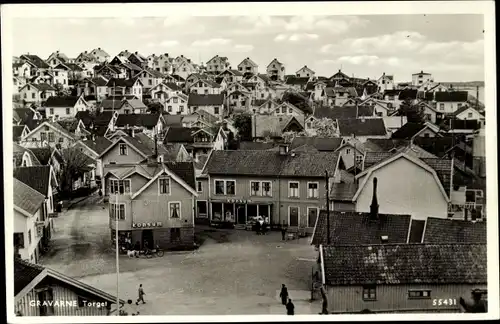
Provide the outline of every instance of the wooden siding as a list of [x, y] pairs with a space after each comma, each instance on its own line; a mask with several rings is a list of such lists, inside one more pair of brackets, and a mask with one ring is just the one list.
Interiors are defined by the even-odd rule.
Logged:
[[[105, 166], [111, 162], [115, 162], [116, 164], [137, 163], [144, 160], [144, 156], [140, 155], [134, 148], [127, 144], [128, 150], [128, 155], [120, 155], [119, 147], [121, 143], [117, 143], [114, 147], [109, 150], [102, 158], [102, 165]], [[106, 169], [104, 173], [108, 172]]]
[[[104, 316], [108, 315], [108, 307], [85, 306], [81, 307], [67, 306], [54, 306], [54, 316]], [[40, 309], [35, 305], [30, 305], [30, 303], [36, 302], [38, 298], [36, 291], [33, 289], [16, 303], [15, 311], [20, 311], [23, 316], [40, 316]], [[76, 301], [78, 306], [78, 294], [73, 290], [65, 286], [54, 284], [49, 285], [53, 290], [53, 300], [58, 302], [65, 301], [71, 302]], [[89, 298], [86, 296], [81, 296], [89, 302], [95, 302], [106, 303], [102, 300], [98, 300]], [[108, 301], [106, 305], [111, 305]]]
[[[333, 313], [354, 312], [359, 312], [366, 309], [376, 312], [405, 312], [428, 311], [459, 312], [459, 298], [463, 297], [466, 299], [470, 298], [471, 290], [477, 288], [485, 289], [487, 285], [476, 285], [463, 284], [459, 285], [380, 285], [376, 287], [376, 300], [372, 301], [363, 301], [363, 286], [336, 286], [327, 288], [329, 307], [329, 311]], [[412, 289], [421, 290], [431, 290], [431, 297], [424, 299], [408, 299], [408, 291]], [[456, 299], [457, 305], [452, 306], [440, 305], [433, 306], [433, 299]]]

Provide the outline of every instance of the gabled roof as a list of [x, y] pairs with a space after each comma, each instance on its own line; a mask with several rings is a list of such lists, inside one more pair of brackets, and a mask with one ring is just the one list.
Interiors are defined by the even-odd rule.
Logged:
[[326, 285], [361, 285], [368, 284], [387, 285], [416, 284], [420, 285], [431, 284], [445, 285], [450, 284], [487, 284], [486, 244], [389, 244], [382, 245], [336, 246], [322, 247], [323, 262]]
[[177, 126], [181, 127], [182, 126], [182, 122], [185, 116], [181, 115], [172, 115], [165, 113], [162, 115], [166, 126]]
[[124, 99], [121, 106], [125, 105], [125, 103], [129, 104], [133, 109], [146, 109], [148, 108], [141, 100], [137, 99]]
[[407, 123], [397, 130], [392, 134], [392, 138], [397, 139], [410, 139], [427, 127], [425, 124], [416, 123], [412, 122], [407, 122]]
[[[331, 245], [349, 245], [378, 244], [382, 243], [381, 236], [388, 236], [387, 244], [402, 243], [406, 243], [411, 219], [411, 215], [387, 214], [378, 214], [378, 219], [373, 217], [370, 213], [348, 212], [338, 212], [330, 211], [330, 239]], [[317, 246], [321, 244], [326, 245], [328, 232], [327, 229], [327, 212], [323, 210], [319, 214], [312, 240], [312, 244]]]
[[365, 143], [364, 144], [365, 148], [370, 148], [367, 150], [371, 151], [382, 152], [389, 152], [390, 150], [398, 148], [402, 146], [408, 146], [410, 143], [410, 141], [405, 139], [394, 139], [390, 138], [392, 139], [367, 139]]
[[269, 65], [270, 67], [273, 63], [277, 64], [282, 65], [284, 64], [282, 63], [275, 58], [268, 64], [267, 68], [269, 69]]
[[[104, 301], [110, 304], [116, 303], [116, 296], [113, 296], [103, 291], [48, 268], [45, 268], [39, 265], [32, 264], [17, 258], [14, 262], [14, 287], [15, 301], [17, 302], [33, 289], [45, 279], [49, 277], [51, 281], [56, 281], [72, 288], [73, 291], [83, 291], [85, 296], [90, 295], [98, 301]], [[125, 304], [125, 301], [120, 299], [119, 304]]]
[[218, 105], [222, 105], [224, 101], [224, 96], [221, 94], [195, 94], [191, 93], [190, 95], [189, 93], [188, 105], [191, 106], [203, 106]]
[[[119, 143], [123, 143], [127, 144], [138, 153], [145, 159], [155, 154], [155, 144], [153, 140], [143, 133], [137, 133], [133, 136], [121, 136], [113, 141], [105, 150], [100, 153], [99, 157], [103, 156]], [[162, 154], [166, 152], [162, 144], [158, 142], [158, 153]]]
[[468, 92], [466, 91], [450, 91], [444, 92], [446, 91], [443, 91], [439, 92], [435, 92], [434, 95], [434, 100], [437, 102], [467, 102], [468, 98]]
[[247, 151], [250, 150], [267, 150], [275, 148], [278, 145], [275, 143], [269, 142], [257, 142], [243, 141], [239, 143], [239, 150]]
[[51, 184], [51, 165], [40, 165], [42, 166], [20, 167], [14, 169], [14, 177], [46, 197], [48, 193], [49, 184]]
[[61, 108], [68, 107], [74, 107], [77, 103], [81, 96], [52, 96], [48, 98], [44, 104], [45, 107], [63, 107]]
[[342, 143], [342, 138], [334, 138], [318, 137], [314, 137], [296, 136], [292, 141], [290, 145], [290, 149], [294, 149], [304, 145], [309, 145], [315, 148], [319, 151], [332, 152], [339, 148]]
[[290, 85], [306, 85], [309, 81], [310, 78], [308, 77], [301, 77], [291, 76], [287, 78], [285, 84]]
[[204, 173], [218, 175], [246, 175], [261, 176], [308, 177], [323, 177], [326, 169], [333, 174], [337, 166], [339, 154], [332, 152], [296, 152], [283, 155], [276, 151], [266, 150], [258, 150], [248, 151], [238, 150], [236, 151], [223, 150], [219, 151], [213, 151], [205, 167]]
[[302, 129], [303, 127], [302, 123], [294, 116], [284, 116], [262, 115], [255, 115], [252, 121], [252, 133], [254, 137], [265, 137], [268, 132], [272, 136], [276, 137], [280, 137], [287, 126], [294, 122], [298, 123]]
[[476, 120], [469, 120], [451, 119], [450, 121], [444, 124], [446, 129], [451, 130], [476, 130], [481, 128], [481, 127], [480, 123]]
[[172, 82], [164, 82], [163, 84], [167, 87], [173, 91], [181, 91], [182, 89], [181, 87], [176, 84]]
[[464, 112], [468, 110], [472, 110], [476, 112], [483, 117], [484, 117], [484, 115], [480, 113], [475, 109], [474, 108], [467, 105], [463, 105], [452, 114], [455, 116], [457, 116]]
[[476, 244], [478, 243], [483, 244], [487, 244], [487, 235], [486, 222], [474, 222], [462, 220], [457, 220], [428, 217], [426, 223], [423, 239], [423, 243], [428, 243], [441, 244], [445, 243]]
[[34, 134], [43, 127], [47, 127], [51, 128], [71, 140], [75, 140], [75, 135], [67, 131], [64, 127], [62, 127], [59, 123], [55, 122], [44, 121], [44, 122], [40, 124], [23, 138], [24, 139], [31, 136], [33, 134]]
[[19, 91], [24, 88], [28, 86], [31, 86], [39, 91], [56, 91], [56, 89], [52, 86], [46, 83], [28, 83], [24, 85]]
[[330, 77], [330, 79], [339, 78], [349, 79], [351, 78], [344, 73], [340, 71], [342, 70], [339, 70], [339, 71]]
[[248, 57], [244, 59], [243, 58], [242, 62], [239, 63], [238, 66], [243, 65], [241, 64], [247, 63], [253, 66], [254, 67], [258, 67], [258, 65], [252, 60]]
[[[357, 186], [355, 182], [342, 182], [338, 183], [334, 183], [331, 185], [330, 192], [330, 199], [333, 201], [341, 201], [351, 203], [355, 194], [357, 190]], [[348, 172], [344, 170], [340, 170], [346, 172]]]
[[37, 55], [21, 55], [20, 59], [28, 61], [28, 62], [33, 64], [36, 68], [40, 68], [47, 69], [51, 67]]
[[14, 208], [23, 214], [28, 217], [33, 216], [42, 206], [45, 200], [45, 195], [42, 194], [23, 182], [15, 178], [14, 177], [13, 184]]
[[29, 128], [25, 125], [13, 125], [13, 140], [15, 141], [19, 140], [22, 135], [22, 134], [25, 129], [29, 132]]
[[193, 135], [192, 137], [193, 132], [197, 131], [199, 129], [198, 128], [176, 127], [168, 127], [164, 138], [164, 142], [165, 144], [178, 142], [179, 143], [193, 143]]
[[363, 119], [338, 119], [337, 122], [340, 136], [352, 136], [353, 134], [356, 136], [384, 136], [387, 134], [383, 118], [367, 118]]
[[399, 93], [398, 99], [400, 100], [415, 99], [417, 98], [417, 92], [419, 92], [415, 89], [403, 89], [405, 90], [401, 90]]
[[100, 136], [97, 136], [93, 139], [92, 139], [81, 141], [82, 144], [99, 155], [107, 149], [112, 143], [111, 141], [104, 137]]
[[106, 85], [109, 87], [117, 86], [118, 87], [133, 87], [136, 83], [141, 81], [137, 78], [126, 79], [112, 78], [107, 82], [107, 83]]
[[119, 127], [124, 127], [128, 125], [131, 126], [144, 127], [151, 128], [156, 126], [161, 118], [161, 114], [119, 114], [114, 126]]

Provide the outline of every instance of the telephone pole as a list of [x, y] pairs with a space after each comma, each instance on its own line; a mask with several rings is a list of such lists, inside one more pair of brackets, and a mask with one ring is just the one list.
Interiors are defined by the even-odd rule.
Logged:
[[329, 195], [329, 179], [328, 172], [329, 171], [325, 170], [326, 190], [326, 201], [327, 221], [327, 244], [329, 245], [331, 244], [330, 231], [330, 209], [329, 202], [330, 204]]

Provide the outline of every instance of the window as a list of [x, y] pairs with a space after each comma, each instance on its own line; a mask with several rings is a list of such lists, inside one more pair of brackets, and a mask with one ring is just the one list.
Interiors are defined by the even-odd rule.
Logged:
[[346, 150], [346, 154], [350, 154], [351, 151], [350, 148], [347, 148]]
[[60, 143], [64, 143], [64, 138], [62, 137], [60, 137], [58, 141]]
[[172, 106], [168, 106], [167, 110], [168, 112], [172, 112]]
[[159, 193], [162, 194], [170, 194], [170, 178], [165, 177], [159, 179]]
[[235, 181], [231, 180], [227, 180], [229, 181], [226, 181], [226, 195], [235, 195]]
[[272, 196], [271, 187], [271, 182], [269, 181], [264, 181], [261, 183], [262, 189], [262, 196], [270, 197]]
[[24, 233], [14, 233], [14, 246], [22, 249], [23, 248], [25, 247], [24, 242]]
[[28, 230], [28, 244], [31, 245], [32, 243], [32, 239], [31, 230], [32, 229]]
[[50, 115], [53, 115], [54, 113], [54, 108], [50, 108], [49, 111], [50, 111]]
[[119, 221], [120, 220], [125, 220], [125, 204], [118, 204], [110, 203], [110, 207], [109, 210], [110, 214], [110, 218], [115, 221], [117, 217]]
[[411, 299], [427, 299], [431, 298], [431, 290], [409, 290], [408, 293], [408, 298]]
[[316, 207], [309, 207], [307, 208], [308, 216], [308, 227], [314, 227], [316, 223], [316, 221], [318, 214], [318, 208]]
[[55, 142], [55, 134], [53, 132], [49, 132], [48, 135], [48, 141], [52, 143]]
[[203, 191], [202, 188], [202, 183], [201, 181], [197, 181], [197, 192], [201, 192]]
[[120, 155], [128, 155], [128, 146], [125, 144], [121, 143], [120, 145], [119, 143], [119, 149]]
[[282, 107], [281, 111], [282, 111], [283, 114], [286, 113], [286, 107]]
[[376, 286], [374, 285], [366, 285], [368, 286], [363, 286], [363, 300], [367, 300], [368, 301], [372, 300], [376, 300]]
[[261, 98], [264, 98], [264, 93], [261, 93]]
[[468, 118], [472, 118], [473, 117], [473, 113], [471, 112], [468, 113]]
[[308, 198], [312, 198], [316, 199], [320, 197], [319, 196], [318, 183], [316, 182], [311, 182], [309, 183], [308, 184]]
[[40, 134], [41, 140], [42, 142], [47, 140], [47, 133], [45, 132], [41, 132]]
[[387, 108], [392, 108], [393, 107], [392, 103], [387, 103]]
[[361, 155], [356, 155], [356, 161], [357, 163], [361, 163], [363, 160], [363, 156]]
[[215, 183], [215, 194], [218, 195], [224, 195], [224, 181], [222, 180], [216, 180]]
[[440, 103], [439, 106], [440, 110], [444, 110], [444, 105], [445, 107], [444, 103]]
[[311, 127], [312, 129], [312, 123], [311, 122], [307, 122], [306, 124], [306, 128], [310, 129]]
[[32, 99], [35, 99], [35, 93], [32, 93]]
[[289, 182], [289, 195], [287, 195], [291, 198], [299, 198], [299, 182]]
[[292, 114], [293, 112], [292, 108], [289, 108], [289, 113]]
[[214, 114], [217, 115], [220, 113], [219, 108], [220, 107], [214, 107]]
[[459, 108], [461, 108], [462, 104], [463, 103], [458, 103], [457, 106]]
[[252, 181], [250, 182], [251, 190], [251, 195], [254, 196], [259, 196], [261, 192], [260, 187], [260, 182], [256, 181]]
[[70, 113], [70, 108], [66, 108], [66, 115], [69, 115]]
[[173, 103], [178, 103], [178, 98], [174, 97], [173, 99]]
[[182, 105], [179, 106], [180, 112], [184, 112], [184, 106]]
[[152, 85], [152, 81], [150, 78], [148, 81], [148, 85]]
[[181, 214], [180, 207], [181, 203], [179, 202], [169, 202], [169, 210], [170, 218], [180, 218]]
[[126, 194], [131, 193], [130, 186], [131, 188], [131, 180], [129, 179], [122, 180], [114, 179], [110, 179], [110, 193], [113, 194]]

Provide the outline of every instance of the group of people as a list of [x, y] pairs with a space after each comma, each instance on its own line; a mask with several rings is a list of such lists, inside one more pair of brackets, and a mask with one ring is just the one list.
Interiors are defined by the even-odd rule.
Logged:
[[284, 283], [282, 286], [280, 294], [281, 300], [283, 305], [285, 305], [287, 311], [287, 315], [294, 315], [294, 305], [291, 299], [289, 296], [288, 290]]
[[[140, 312], [135, 310], [134, 310], [132, 305], [133, 301], [130, 299], [127, 300], [128, 307], [124, 310], [120, 310], [120, 315], [123, 316], [129, 316], [127, 315], [135, 316], [140, 314]], [[144, 297], [145, 293], [141, 283], [138, 289], [138, 297], [135, 304], [138, 306], [140, 301], [142, 304], [146, 304]]]
[[259, 217], [259, 218], [255, 224], [255, 230], [258, 236], [259, 235], [265, 235], [269, 229], [270, 224], [269, 223], [269, 217], [264, 217], [266, 218]]

